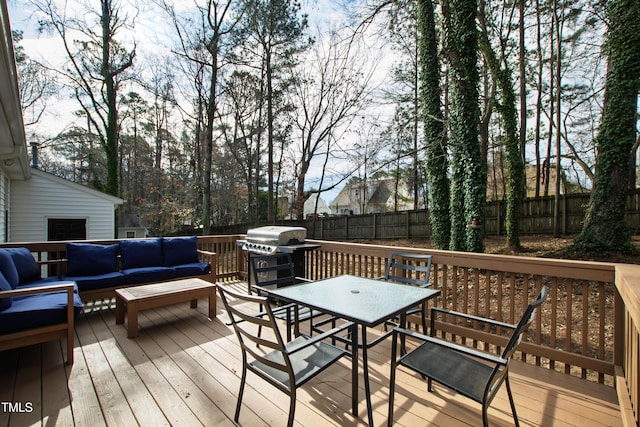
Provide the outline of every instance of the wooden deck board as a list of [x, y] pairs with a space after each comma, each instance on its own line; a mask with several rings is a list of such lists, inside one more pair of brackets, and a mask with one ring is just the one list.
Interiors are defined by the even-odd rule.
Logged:
[[[141, 312], [139, 325], [140, 333], [136, 339], [128, 339], [126, 328], [115, 324], [115, 309], [113, 305], [94, 306], [78, 320], [76, 328], [75, 364], [71, 367], [64, 365], [66, 344], [53, 342], [0, 352], [0, 401], [30, 403], [35, 407], [31, 413], [10, 413], [0, 410], [0, 426], [49, 425], [144, 425], [232, 425], [242, 365], [240, 351], [222, 304], [218, 304], [218, 317], [212, 320], [206, 316], [207, 304], [202, 298], [196, 312], [185, 303]], [[615, 393], [612, 388], [515, 361], [512, 365], [511, 381], [519, 417], [523, 426], [551, 425], [584, 427], [622, 425]], [[395, 426], [477, 426], [480, 420], [480, 405], [436, 385], [433, 393], [426, 392], [426, 384], [421, 378], [400, 369], [397, 377]], [[299, 426], [334, 425], [346, 426], [365, 425], [364, 382], [359, 383], [360, 402], [358, 418], [351, 415], [351, 387], [350, 360], [344, 359], [298, 390], [295, 424]], [[241, 425], [282, 425], [286, 423], [289, 402], [287, 397], [262, 380], [249, 373], [240, 420]], [[375, 426], [386, 425], [388, 407], [390, 339], [369, 351], [372, 398]], [[505, 388], [498, 393], [488, 412], [491, 426], [511, 426], [513, 422]]]

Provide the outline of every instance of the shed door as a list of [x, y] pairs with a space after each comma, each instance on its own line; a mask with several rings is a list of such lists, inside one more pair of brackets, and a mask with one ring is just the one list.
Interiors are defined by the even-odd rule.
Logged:
[[75, 240], [86, 240], [86, 219], [48, 219], [48, 241]]

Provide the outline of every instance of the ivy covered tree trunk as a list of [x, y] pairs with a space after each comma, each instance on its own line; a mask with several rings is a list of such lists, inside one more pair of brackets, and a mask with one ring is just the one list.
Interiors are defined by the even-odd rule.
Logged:
[[420, 93], [426, 152], [426, 167], [430, 201], [429, 206], [432, 241], [438, 249], [448, 249], [451, 226], [449, 214], [449, 204], [450, 198], [446, 144], [446, 137], [441, 102], [440, 77], [440, 66], [438, 58], [438, 38], [435, 23], [433, 2], [429, 0], [418, 0], [419, 57], [420, 71]]
[[595, 182], [591, 195], [582, 231], [575, 239], [574, 246], [578, 250], [592, 252], [598, 251], [627, 252], [632, 250], [630, 231], [624, 219], [630, 160], [636, 132], [637, 98], [640, 86], [640, 2], [636, 0], [610, 0], [607, 5], [609, 28], [606, 45], [608, 58], [608, 66], [605, 87], [604, 109], [600, 126], [595, 140], [597, 151]]
[[[486, 202], [486, 162], [482, 158], [478, 134], [479, 115], [478, 94], [479, 75], [477, 67], [478, 41], [476, 24], [477, 0], [445, 0], [442, 4], [446, 33], [446, 48], [451, 66], [452, 100], [450, 122], [450, 142], [453, 153], [454, 186], [452, 197], [452, 235], [451, 249], [475, 252], [482, 252], [484, 248], [482, 227]], [[457, 237], [465, 234], [465, 244], [462, 248]]]
[[516, 98], [512, 80], [512, 72], [506, 60], [499, 61], [496, 54], [491, 45], [488, 37], [484, 11], [485, 7], [485, 0], [480, 0], [479, 19], [481, 30], [479, 44], [490, 70], [491, 75], [495, 80], [499, 89], [500, 97], [497, 108], [500, 114], [502, 123], [504, 136], [503, 141], [506, 154], [506, 204], [505, 227], [507, 244], [512, 249], [516, 250], [520, 248], [519, 229], [520, 210], [523, 197], [524, 179], [524, 165], [522, 153], [520, 149], [520, 140], [518, 132], [518, 117], [516, 109]]

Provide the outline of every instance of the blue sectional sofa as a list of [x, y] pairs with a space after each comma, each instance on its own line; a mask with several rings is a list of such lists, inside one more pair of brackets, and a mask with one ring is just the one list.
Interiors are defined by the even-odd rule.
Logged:
[[211, 267], [215, 264], [215, 253], [198, 250], [196, 236], [186, 237], [140, 239], [122, 240], [115, 244], [75, 243], [68, 243], [66, 271], [62, 277], [76, 283], [82, 300], [86, 301], [113, 297], [115, 289], [147, 283], [191, 277], [199, 277], [211, 282], [215, 282], [215, 275]]
[[83, 310], [83, 304], [78, 294], [76, 285], [73, 281], [62, 280], [57, 277], [41, 278], [41, 269], [31, 253], [25, 248], [0, 249], [0, 351], [63, 338], [67, 338], [67, 363], [73, 364], [73, 346], [75, 317]]
[[115, 289], [147, 283], [190, 277], [199, 277], [215, 283], [216, 254], [197, 249], [197, 238], [187, 237], [120, 240], [106, 244], [88, 243], [66, 243], [67, 259], [44, 262], [42, 264], [55, 264], [58, 268], [58, 276], [41, 278], [41, 266], [27, 248], [0, 248], [0, 351], [62, 338], [67, 338], [67, 363], [73, 364], [74, 321], [83, 309], [83, 302], [115, 296]]

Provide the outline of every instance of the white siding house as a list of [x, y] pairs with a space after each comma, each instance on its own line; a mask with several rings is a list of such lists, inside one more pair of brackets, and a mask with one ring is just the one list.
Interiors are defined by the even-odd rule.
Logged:
[[31, 179], [12, 182], [12, 191], [10, 215], [10, 241], [18, 242], [56, 240], [51, 238], [52, 226], [66, 220], [76, 220], [76, 224], [85, 225], [86, 240], [115, 239], [115, 206], [123, 203], [123, 200], [55, 176], [36, 169], [31, 169]]

